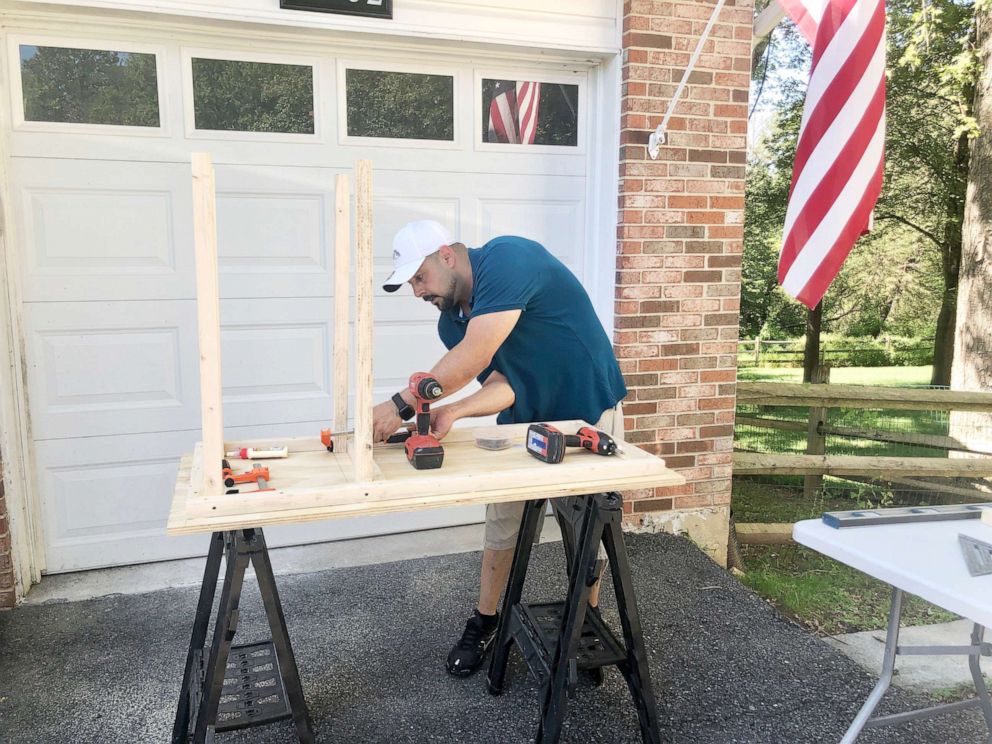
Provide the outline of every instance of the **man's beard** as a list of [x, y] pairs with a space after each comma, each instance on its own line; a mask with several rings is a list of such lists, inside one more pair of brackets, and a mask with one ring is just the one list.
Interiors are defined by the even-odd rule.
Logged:
[[[440, 312], [445, 312], [450, 309], [455, 305], [455, 301], [457, 286], [457, 282], [456, 277], [451, 276], [447, 290], [443, 294], [424, 296], [425, 301], [429, 302], [435, 305]], [[435, 304], [435, 299], [440, 301]]]

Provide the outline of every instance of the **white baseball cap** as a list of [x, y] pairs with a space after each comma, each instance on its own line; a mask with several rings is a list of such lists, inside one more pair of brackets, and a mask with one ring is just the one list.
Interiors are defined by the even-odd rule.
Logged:
[[450, 245], [453, 241], [447, 230], [439, 223], [433, 220], [417, 220], [407, 224], [397, 232], [393, 240], [393, 272], [385, 281], [383, 289], [388, 292], [394, 292], [414, 275], [426, 258], [436, 252], [443, 246]]

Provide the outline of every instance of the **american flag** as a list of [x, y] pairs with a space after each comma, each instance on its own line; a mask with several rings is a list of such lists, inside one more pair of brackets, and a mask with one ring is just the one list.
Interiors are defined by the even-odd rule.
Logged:
[[535, 139], [539, 109], [541, 83], [535, 82], [510, 82], [498, 81], [494, 87], [493, 96], [489, 109], [488, 141], [516, 144], [533, 144]]
[[812, 309], [820, 301], [857, 239], [871, 228], [871, 214], [879, 195], [883, 179], [885, 119], [885, 0], [778, 0], [813, 47], [813, 62], [798, 139], [777, 280], [786, 292]]

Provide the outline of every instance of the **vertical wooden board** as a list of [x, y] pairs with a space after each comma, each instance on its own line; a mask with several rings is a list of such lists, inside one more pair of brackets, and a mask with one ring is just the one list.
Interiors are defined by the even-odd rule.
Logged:
[[359, 482], [373, 480], [372, 438], [373, 376], [372, 362], [373, 322], [372, 314], [373, 286], [372, 164], [370, 160], [361, 160], [356, 163], [356, 238], [357, 244], [356, 267], [356, 398], [354, 446], [355, 479]]
[[217, 257], [215, 178], [210, 153], [192, 153], [193, 220], [196, 275], [202, 434], [203, 448], [203, 495], [221, 494], [223, 488], [221, 462], [224, 456], [223, 443], [222, 386], [221, 375], [219, 287]]
[[[350, 359], [349, 351], [350, 295], [350, 222], [349, 183], [347, 175], [338, 174], [335, 183], [335, 252], [334, 315], [335, 321], [333, 345], [333, 391], [334, 409], [332, 425], [332, 432], [340, 432], [347, 429], [349, 384], [348, 368]], [[348, 438], [342, 437], [335, 442], [335, 447], [347, 448]]]

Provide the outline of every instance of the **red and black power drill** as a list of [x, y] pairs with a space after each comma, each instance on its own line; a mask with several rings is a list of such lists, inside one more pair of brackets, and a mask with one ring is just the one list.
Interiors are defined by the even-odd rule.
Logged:
[[529, 453], [544, 462], [552, 464], [560, 463], [564, 458], [567, 447], [580, 447], [603, 456], [615, 455], [618, 450], [615, 440], [607, 434], [588, 426], [580, 428], [576, 434], [569, 435], [546, 423], [530, 424], [527, 431], [526, 448]]
[[[444, 452], [439, 440], [430, 433], [430, 402], [439, 398], [443, 393], [442, 387], [437, 379], [427, 373], [420, 372], [411, 376], [409, 382], [409, 390], [415, 398], [416, 421], [416, 430], [405, 439], [405, 450], [408, 459], [415, 469], [436, 469], [442, 466]], [[391, 441], [397, 441], [391, 436]]]

